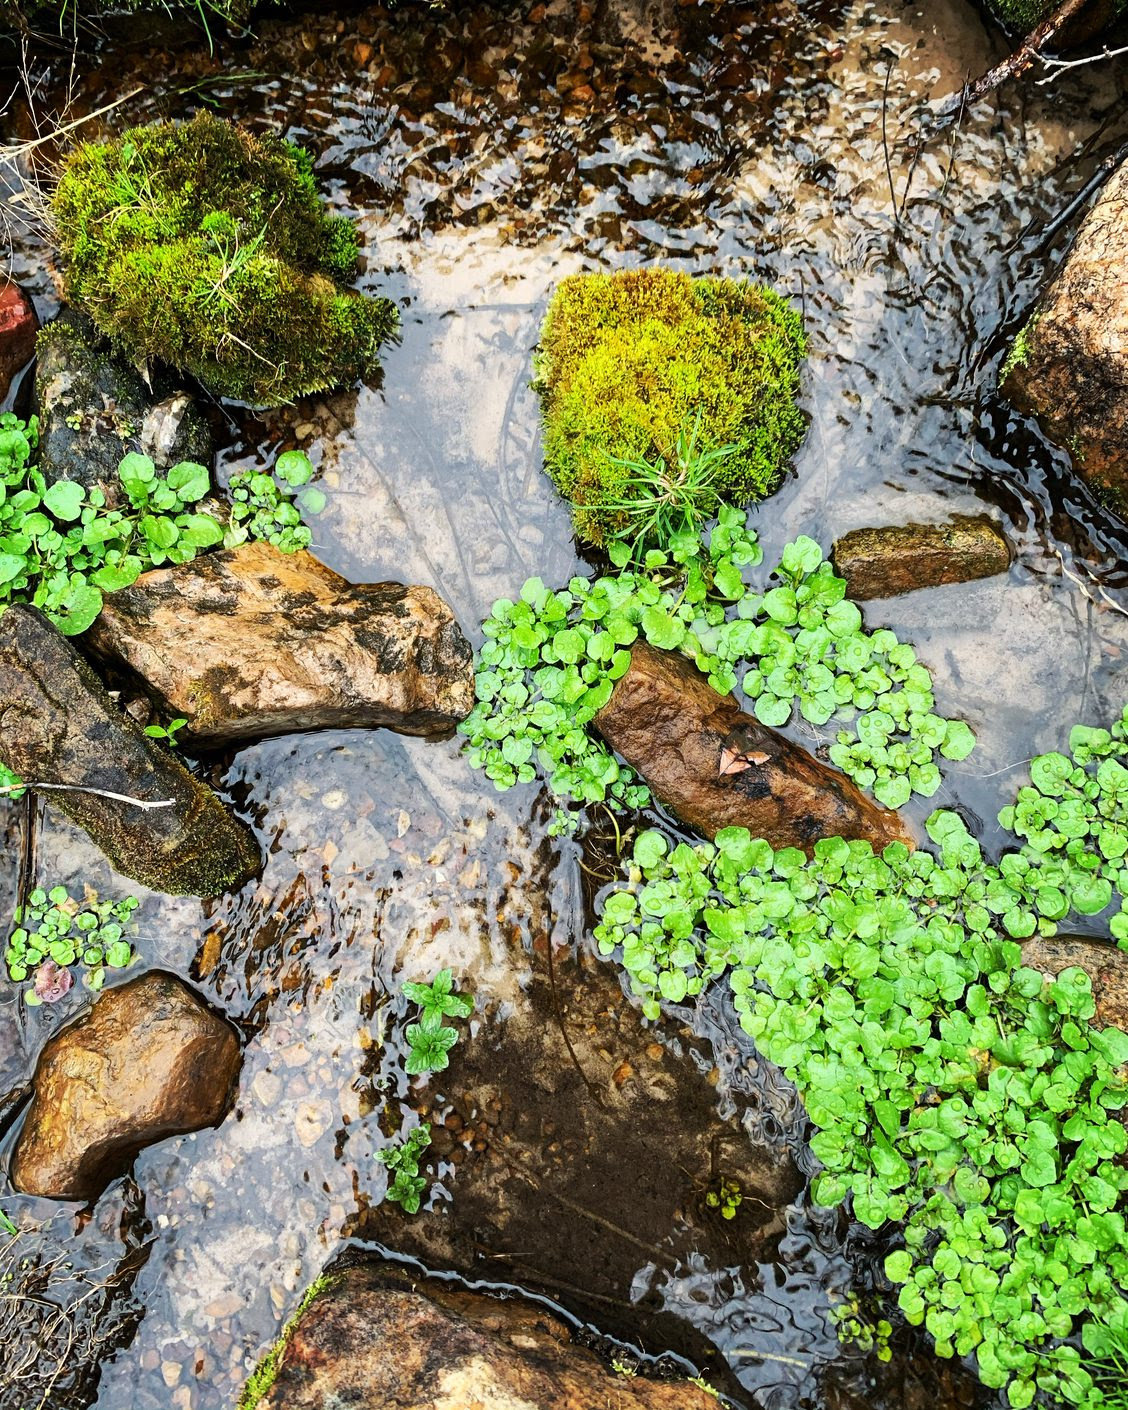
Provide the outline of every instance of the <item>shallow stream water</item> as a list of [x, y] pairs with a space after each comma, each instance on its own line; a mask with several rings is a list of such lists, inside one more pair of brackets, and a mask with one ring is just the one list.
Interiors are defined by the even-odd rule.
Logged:
[[[1060, 745], [1074, 721], [1106, 722], [1128, 697], [1127, 534], [1092, 504], [1061, 455], [993, 395], [1000, 354], [1081, 215], [1056, 220], [1128, 131], [1124, 68], [1108, 62], [1039, 88], [1029, 81], [933, 133], [938, 103], [1003, 50], [964, 0], [668, 4], [655, 23], [644, 5], [558, 1], [520, 10], [462, 6], [456, 16], [381, 7], [261, 21], [255, 38], [216, 47], [115, 43], [31, 63], [34, 109], [16, 111], [15, 135], [133, 94], [85, 131], [209, 107], [309, 145], [334, 208], [360, 221], [365, 287], [395, 297], [404, 313], [402, 343], [386, 353], [383, 381], [261, 417], [215, 407], [228, 439], [221, 475], [296, 443], [310, 452], [330, 501], [316, 528], [316, 553], [355, 582], [391, 578], [434, 585], [474, 641], [491, 602], [534, 574], [557, 583], [581, 567], [565, 510], [541, 471], [530, 355], [552, 286], [571, 271], [667, 262], [689, 271], [768, 279], [802, 305], [812, 345], [802, 401], [811, 426], [787, 485], [753, 514], [768, 562], [800, 531], [828, 543], [849, 528], [987, 510], [1002, 521], [1017, 550], [1010, 575], [868, 605], [867, 623], [893, 626], [934, 670], [939, 709], [970, 721], [980, 742], [970, 760], [948, 767], [939, 799], [976, 820], [987, 848], [1031, 754]], [[222, 1127], [150, 1148], [90, 1213], [4, 1195], [7, 1211], [42, 1226], [22, 1246], [74, 1261], [75, 1298], [119, 1274], [110, 1295], [89, 1294], [66, 1322], [71, 1370], [41, 1404], [123, 1410], [227, 1408], [311, 1280], [350, 1239], [409, 1249], [394, 1220], [369, 1217], [384, 1189], [379, 1112], [402, 1096], [399, 983], [451, 964], [480, 1001], [470, 1040], [484, 1075], [550, 954], [591, 972], [589, 848], [546, 838], [547, 810], [533, 785], [500, 796], [460, 758], [459, 745], [356, 730], [272, 740], [202, 764], [254, 822], [270, 858], [261, 881], [216, 904], [144, 896], [139, 947], [145, 963], [189, 976], [247, 1035], [238, 1103]], [[882, 1249], [808, 1201], [805, 1126], [793, 1092], [759, 1063], [719, 996], [655, 1032], [709, 1074], [718, 1108], [774, 1159], [795, 1159], [804, 1178], [755, 1262], [699, 1246], [680, 1211], [651, 1231], [628, 1288], [601, 1287], [599, 1267], [567, 1266], [569, 1213], [555, 1209], [531, 1275], [486, 1259], [463, 1273], [532, 1288], [650, 1353], [673, 1349], [747, 1403], [779, 1410], [995, 1404], [974, 1380], [899, 1333], [890, 1365], [840, 1347], [828, 1318], [831, 1297], [866, 1290]], [[131, 891], [50, 809], [38, 827], [37, 877]], [[57, 305], [50, 247], [14, 206], [13, 272], [48, 315]], [[20, 1024], [30, 1053], [75, 1007], [22, 1014], [8, 1001], [0, 1021]], [[22, 825], [17, 807], [0, 804], [7, 845], [0, 887], [13, 891]], [[456, 1209], [469, 1172], [452, 1140], [436, 1203]], [[0, 1410], [33, 1410], [32, 1380], [0, 1390]], [[436, 1081], [426, 1097], [442, 1119], [460, 1100]], [[616, 1192], [594, 1187], [592, 1208], [609, 1208]]]

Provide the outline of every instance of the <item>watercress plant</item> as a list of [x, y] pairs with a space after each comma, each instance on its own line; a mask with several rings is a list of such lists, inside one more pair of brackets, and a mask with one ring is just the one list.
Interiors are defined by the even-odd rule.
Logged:
[[90, 892], [79, 902], [63, 885], [48, 889], [36, 888], [29, 893], [26, 903], [13, 911], [16, 924], [4, 954], [10, 979], [20, 984], [32, 976], [34, 985], [24, 993], [26, 1003], [33, 1006], [60, 998], [74, 982], [70, 967], [78, 965], [84, 969], [83, 983], [94, 992], [102, 988], [107, 969], [127, 968], [134, 956], [133, 945], [126, 935], [140, 901], [131, 895], [120, 900], [102, 899]]

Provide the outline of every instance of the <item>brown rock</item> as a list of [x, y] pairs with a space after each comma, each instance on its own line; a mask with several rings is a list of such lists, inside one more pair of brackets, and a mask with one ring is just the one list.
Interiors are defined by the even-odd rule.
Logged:
[[866, 838], [879, 850], [892, 841], [912, 842], [899, 815], [867, 799], [848, 778], [739, 709], [734, 697], [721, 697], [686, 658], [637, 642], [632, 648], [632, 664], [593, 723], [605, 739], [650, 786], [657, 798], [684, 822], [711, 838], [723, 827], [742, 825], [777, 848], [793, 845], [809, 853], [820, 837]]
[[[261, 858], [252, 832], [224, 808], [215, 795], [115, 705], [88, 664], [39, 612], [25, 605], [12, 605], [0, 617], [0, 760], [26, 781], [71, 786], [67, 789], [42, 791], [44, 799], [85, 830], [119, 872], [159, 891], [211, 897], [240, 886], [258, 871]], [[106, 792], [172, 805], [150, 808], [102, 796]]]
[[18, 286], [10, 283], [0, 287], [0, 400], [6, 397], [14, 377], [34, 357], [39, 321], [30, 297]]
[[1035, 416], [1048, 436], [1070, 450], [1075, 470], [1122, 515], [1128, 508], [1128, 285], [1122, 275], [1128, 261], [1128, 162], [1115, 171], [1095, 206], [1082, 224], [1071, 251], [1017, 339], [1002, 372], [1001, 390], [1021, 412]]
[[226, 1112], [240, 1064], [239, 1040], [231, 1024], [213, 1014], [187, 985], [173, 975], [154, 972], [104, 993], [87, 1013], [50, 1040], [40, 1057], [34, 1079], [33, 1099], [15, 1151], [12, 1180], [25, 1193], [62, 1199], [94, 1200], [111, 1180], [124, 1172], [141, 1149], [162, 1139], [218, 1124]]
[[100, 658], [133, 672], [156, 698], [167, 715], [187, 718], [190, 737], [212, 743], [322, 728], [382, 726], [421, 735], [449, 732], [473, 707], [472, 653], [449, 609], [430, 588], [387, 583], [353, 586], [307, 553], [288, 555], [268, 544], [253, 543], [143, 575], [136, 584], [111, 596], [86, 639]]
[[1007, 571], [1011, 560], [1011, 545], [995, 523], [986, 516], [956, 516], [947, 524], [918, 524], [854, 530], [834, 543], [832, 555], [835, 571], [846, 580], [848, 596], [857, 601], [893, 596], [918, 589], [971, 581]]
[[378, 1270], [357, 1266], [344, 1271], [313, 1299], [290, 1336], [273, 1386], [259, 1402], [260, 1410], [323, 1410], [333, 1404], [421, 1410], [587, 1410], [605, 1406], [620, 1410], [716, 1410], [717, 1400], [685, 1379], [667, 1383], [617, 1374], [573, 1341], [566, 1326], [548, 1312], [525, 1303], [432, 1285], [427, 1294], [384, 1284]]
[[1079, 937], [1060, 936], [1049, 939], [1035, 938], [1022, 943], [1022, 964], [1054, 976], [1065, 969], [1076, 966], [1085, 970], [1091, 978], [1096, 1011], [1093, 1022], [1098, 1028], [1111, 1025], [1128, 1032], [1128, 956], [1113, 944]]

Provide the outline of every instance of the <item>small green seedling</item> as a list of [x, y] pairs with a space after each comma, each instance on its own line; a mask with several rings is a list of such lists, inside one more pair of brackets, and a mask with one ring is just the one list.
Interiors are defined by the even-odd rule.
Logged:
[[178, 717], [170, 721], [167, 725], [151, 724], [145, 727], [144, 733], [151, 738], [165, 741], [171, 749], [178, 745], [177, 734], [188, 722], [187, 717]]
[[392, 1177], [385, 1196], [388, 1201], [399, 1204], [406, 1214], [415, 1214], [419, 1210], [423, 1193], [427, 1185], [427, 1179], [419, 1174], [419, 1160], [431, 1143], [431, 1126], [425, 1122], [414, 1129], [401, 1144], [391, 1146], [377, 1153], [377, 1157], [388, 1169]]

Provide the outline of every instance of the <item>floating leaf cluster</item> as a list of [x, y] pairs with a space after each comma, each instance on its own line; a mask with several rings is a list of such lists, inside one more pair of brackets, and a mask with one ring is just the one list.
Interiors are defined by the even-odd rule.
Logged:
[[9, 939], [4, 956], [10, 978], [19, 984], [34, 976], [36, 984], [23, 995], [30, 1006], [57, 999], [72, 986], [71, 966], [83, 966], [85, 987], [95, 991], [102, 989], [107, 969], [127, 968], [134, 956], [133, 946], [126, 934], [139, 903], [133, 895], [116, 901], [89, 894], [81, 901], [71, 897], [66, 887], [59, 885], [47, 890], [36, 888], [29, 893], [26, 903], [14, 911], [16, 926]]
[[[1033, 761], [1031, 784], [999, 818], [1023, 844], [991, 866], [957, 814], [937, 811], [927, 823], [937, 853], [893, 844], [876, 856], [868, 842], [824, 839], [809, 858], [795, 848], [779, 850], [735, 827], [693, 847], [648, 829], [635, 840], [629, 885], [606, 894], [595, 936], [603, 955], [618, 954], [647, 1015], [657, 1016], [660, 1000], [679, 1002], [725, 974], [742, 1027], [797, 1086], [817, 1132], [810, 1145], [824, 1168], [812, 1191], [819, 1204], [851, 1202], [854, 1216], [875, 1230], [891, 1220], [903, 1225], [905, 1246], [885, 1263], [907, 1320], [927, 1327], [941, 1356], [975, 1356], [984, 1383], [1006, 1389], [1012, 1407], [1030, 1406], [1038, 1393], [1084, 1407], [1107, 1405], [1101, 1372], [1128, 1343], [1128, 1240], [1120, 1204], [1128, 1183], [1128, 1135], [1118, 1113], [1128, 1102], [1128, 1035], [1113, 1027], [1097, 1030], [1091, 980], [1081, 968], [1064, 969], [1054, 980], [1025, 964], [1016, 936], [1050, 935], [1070, 909], [1093, 915], [1128, 894], [1128, 869], [1121, 867], [1128, 817], [1120, 763], [1128, 735], [1128, 710], [1112, 731], [1076, 729], [1072, 757], [1051, 753]], [[1123, 911], [1111, 923], [1123, 940]]]
[[[574, 577], [564, 589], [552, 592], [538, 577], [525, 582], [519, 601], [498, 600], [483, 627], [486, 640], [477, 657], [477, 705], [460, 729], [469, 737], [469, 759], [502, 789], [543, 776], [558, 802], [605, 803], [631, 809], [648, 801], [648, 790], [589, 729], [630, 664], [630, 647], [637, 639], [690, 657], [721, 695], [740, 687], [763, 725], [784, 726], [796, 711], [814, 725], [844, 721], [830, 754], [835, 763], [889, 807], [901, 806], [914, 792], [931, 797], [941, 782], [936, 756], [962, 760], [975, 745], [968, 725], [936, 714], [931, 677], [912, 649], [888, 630], [866, 632], [860, 612], [814, 541], [804, 537], [788, 545], [762, 593], [746, 584], [742, 569], [761, 563], [762, 552], [741, 511], [725, 507], [706, 547], [693, 533], [673, 535], [669, 551], [650, 550], [640, 571], [627, 567], [633, 549], [620, 541], [609, 550], [619, 571], [591, 579]], [[561, 811], [552, 830], [563, 831], [576, 820]]]

